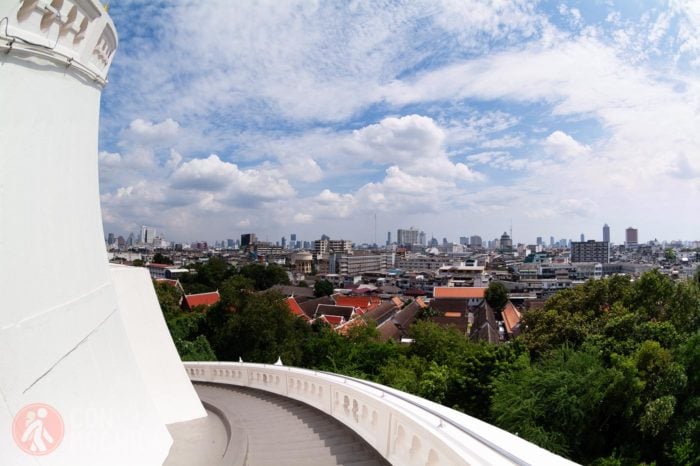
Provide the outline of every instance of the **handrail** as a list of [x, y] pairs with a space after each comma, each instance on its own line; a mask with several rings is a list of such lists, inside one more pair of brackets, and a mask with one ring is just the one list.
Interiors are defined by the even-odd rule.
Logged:
[[184, 364], [191, 380], [243, 386], [260, 389], [303, 402], [328, 414], [353, 430], [389, 462], [403, 466], [422, 465], [515, 464], [520, 466], [541, 465], [573, 465], [574, 463], [487, 423], [413, 395], [375, 383], [333, 373], [285, 366], [235, 362], [189, 362]]
[[[518, 465], [525, 466], [534, 466], [527, 462], [522, 460], [518, 457], [490, 440], [459, 423], [442, 414], [423, 403], [419, 403], [407, 397], [400, 394], [400, 391], [371, 382], [348, 376], [342, 375], [341, 377], [348, 379], [360, 384], [380, 390], [412, 405], [426, 411], [434, 416], [458, 429], [459, 430], [481, 442]], [[317, 371], [320, 373], [337, 376], [337, 374], [324, 371]]]

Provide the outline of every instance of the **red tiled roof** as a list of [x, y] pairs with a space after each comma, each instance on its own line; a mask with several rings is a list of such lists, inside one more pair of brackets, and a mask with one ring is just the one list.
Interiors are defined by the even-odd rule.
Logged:
[[322, 320], [334, 327], [341, 324], [345, 322], [344, 318], [342, 316], [328, 315], [321, 315], [320, 318]]
[[184, 302], [186, 307], [190, 310], [197, 306], [210, 306], [216, 304], [220, 300], [220, 296], [218, 291], [214, 291], [216, 292], [211, 292], [195, 294], [187, 295], [184, 296]]
[[303, 318], [309, 321], [309, 317], [306, 315], [297, 302], [295, 298], [291, 297], [288, 298], [286, 298], [285, 302], [286, 302], [289, 308], [290, 312], [295, 315]]
[[422, 297], [416, 297], [415, 301], [421, 309], [424, 309], [428, 307], [428, 306], [425, 302]]
[[483, 299], [485, 296], [486, 287], [435, 287], [433, 293], [434, 298], [447, 298], [470, 299]]
[[375, 307], [380, 304], [381, 300], [375, 296], [367, 297], [369, 296], [348, 296], [338, 295], [333, 297], [337, 306], [349, 306], [362, 309], [364, 312], [371, 308]]

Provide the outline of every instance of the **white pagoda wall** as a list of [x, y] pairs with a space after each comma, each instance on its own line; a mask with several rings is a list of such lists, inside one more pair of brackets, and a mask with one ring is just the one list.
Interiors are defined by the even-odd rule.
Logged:
[[[197, 402], [189, 395], [186, 412], [169, 412], [163, 403], [176, 402], [173, 393], [161, 392], [153, 374], [143, 374], [141, 370], [153, 370], [153, 360], [137, 360], [146, 353], [141, 334], [127, 335], [121, 305], [131, 305], [138, 297], [116, 292], [106, 259], [98, 191], [97, 143], [100, 94], [116, 43], [115, 28], [97, 0], [69, 0], [52, 2], [61, 11], [42, 29], [42, 19], [52, 11], [49, 2], [0, 0], [0, 125], [0, 350], [0, 465], [155, 465], [164, 462], [172, 442], [163, 421], [198, 416]], [[29, 403], [47, 403], [59, 411], [65, 422], [65, 437], [59, 448], [46, 456], [32, 457], [15, 446], [10, 429], [14, 415]], [[149, 315], [151, 330], [161, 333], [152, 340], [169, 347], [158, 351], [172, 369], [179, 361], [163, 324], [154, 325], [155, 315]], [[145, 309], [154, 312], [151, 290]], [[180, 384], [179, 376], [171, 373], [171, 383]], [[4, 37], [6, 30], [21, 40]], [[187, 398], [186, 388], [174, 391]], [[61, 37], [56, 46], [51, 37]], [[29, 5], [21, 15], [17, 9]]]

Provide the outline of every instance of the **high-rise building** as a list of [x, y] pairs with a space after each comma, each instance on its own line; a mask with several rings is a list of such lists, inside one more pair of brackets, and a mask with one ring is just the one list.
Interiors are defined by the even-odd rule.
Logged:
[[387, 239], [386, 244], [387, 246], [391, 245], [391, 231], [388, 231], [387, 234]]
[[512, 240], [510, 236], [507, 232], [504, 232], [501, 236], [499, 245], [499, 249], [504, 252], [508, 252], [512, 251]]
[[469, 240], [469, 243], [471, 247], [482, 247], [482, 238], [478, 235], [472, 235]]
[[625, 245], [628, 246], [636, 246], [638, 243], [638, 230], [634, 228], [630, 227], [628, 227], [625, 231]]
[[401, 245], [410, 245], [419, 244], [419, 231], [412, 227], [408, 229], [397, 229], [397, 243]]
[[257, 238], [255, 234], [253, 233], [248, 233], [246, 234], [242, 234], [241, 237], [241, 247], [244, 247], [257, 243]]
[[609, 243], [610, 241], [610, 228], [606, 222], [603, 227], [603, 241]]
[[601, 242], [593, 240], [591, 240], [584, 242], [571, 242], [571, 263], [586, 262], [606, 263], [609, 262], [609, 242]]
[[427, 242], [427, 240], [426, 235], [424, 231], [420, 231], [419, 235], [418, 236], [418, 244], [422, 246], [426, 246]]
[[314, 241], [314, 251], [315, 255], [323, 255], [333, 253], [343, 253], [348, 254], [352, 253], [352, 241], [348, 240], [338, 240], [322, 239]]
[[462, 245], [466, 246], [469, 245], [469, 238], [465, 236], [461, 236], [459, 239], [459, 243]]
[[542, 237], [538, 237], [537, 236], [536, 241], [537, 246], [539, 246], [543, 245], [543, 239]]
[[553, 247], [555, 244], [555, 240], [553, 236], [550, 236], [550, 247]]
[[151, 227], [144, 225], [141, 228], [141, 234], [140, 232], [139, 242], [143, 244], [153, 244], [154, 239], [156, 236], [156, 229], [153, 227]]
[[580, 235], [580, 242], [585, 242], [585, 236], [582, 232]]

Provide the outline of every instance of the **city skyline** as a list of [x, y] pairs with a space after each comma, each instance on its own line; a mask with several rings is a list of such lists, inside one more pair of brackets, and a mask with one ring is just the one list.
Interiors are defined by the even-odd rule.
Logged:
[[700, 10], [695, 3], [605, 2], [536, 3], [510, 2], [499, 7], [478, 2], [367, 4], [255, 3], [115, 2], [110, 9], [121, 38], [103, 97], [100, 130], [100, 177], [105, 232], [137, 232], [142, 224], [152, 224], [172, 238], [217, 240], [250, 231], [274, 242], [294, 231], [303, 239], [322, 234], [349, 237], [359, 243], [381, 243], [387, 231], [415, 225], [440, 239], [474, 234], [497, 237], [513, 223], [514, 241], [531, 242], [537, 237], [601, 239], [601, 225], [610, 224], [612, 242], [623, 243], [625, 227], [639, 228], [641, 243], [655, 238], [696, 240], [700, 221], [687, 214], [687, 206], [700, 204], [700, 171], [697, 103], [700, 96], [700, 44]]
[[[474, 238], [485, 245], [493, 241], [498, 241], [502, 234], [506, 233], [510, 236], [511, 232], [506, 230], [499, 234], [491, 236], [481, 234], [477, 232], [465, 233], [456, 238], [450, 237], [435, 233], [427, 234], [423, 229], [412, 226], [386, 231], [385, 241], [358, 241], [351, 237], [342, 234], [334, 236], [321, 232], [311, 233], [310, 237], [303, 237], [293, 232], [288, 232], [280, 237], [274, 238], [259, 235], [253, 231], [247, 230], [236, 233], [228, 233], [221, 237], [210, 237], [184, 238], [172, 237], [163, 231], [147, 225], [141, 225], [138, 232], [105, 232], [105, 239], [110, 245], [119, 238], [126, 242], [130, 237], [134, 245], [153, 242], [144, 239], [144, 232], [148, 231], [147, 237], [156, 238], [164, 241], [171, 245], [175, 243], [186, 244], [206, 243], [210, 246], [221, 243], [230, 245], [235, 242], [243, 245], [258, 242], [288, 245], [292, 242], [302, 244], [306, 242], [311, 243], [319, 239], [348, 240], [357, 245], [370, 245], [374, 244], [379, 247], [391, 244], [422, 244], [428, 247], [431, 240], [436, 239], [440, 245], [445, 240], [453, 244], [470, 244]], [[557, 245], [561, 242], [583, 242], [587, 241], [606, 242], [616, 245], [624, 245], [628, 244], [627, 231], [631, 229], [638, 235], [638, 229], [631, 227], [624, 228], [621, 241], [611, 240], [610, 227], [607, 223], [602, 226], [600, 235], [588, 235], [581, 233], [579, 239], [574, 236], [564, 237], [547, 236], [541, 235], [531, 239], [511, 237], [512, 245], [539, 245], [546, 246]], [[638, 242], [644, 244], [656, 241], [660, 243], [698, 243], [698, 239], [680, 238], [665, 238], [651, 237]], [[402, 242], [400, 232], [407, 232], [414, 229], [415, 237], [421, 239], [415, 242]]]

